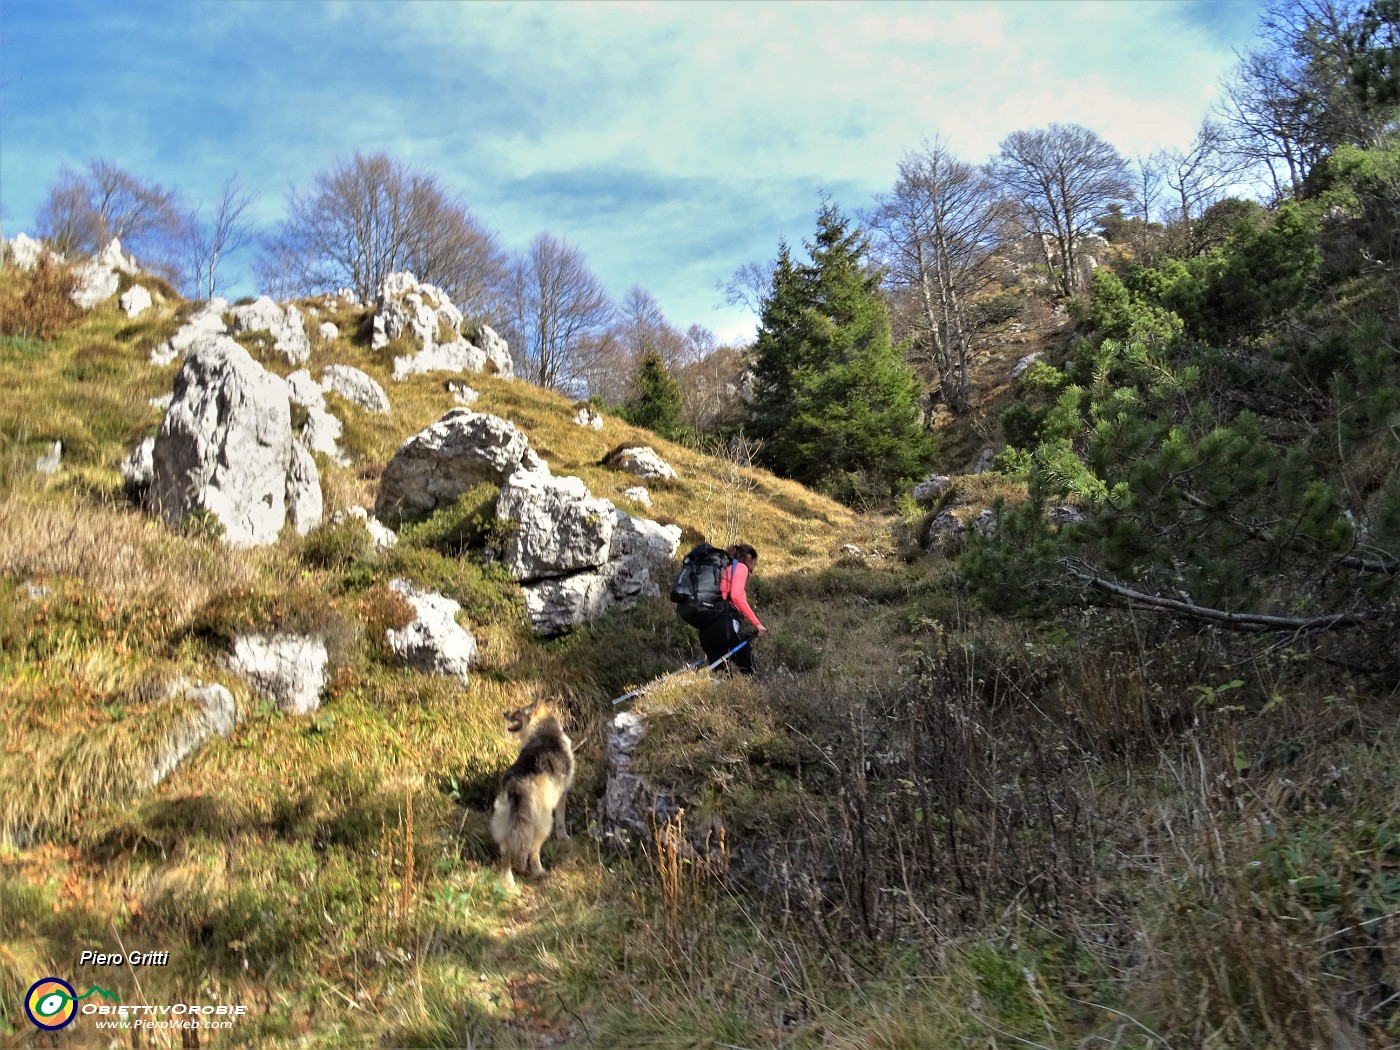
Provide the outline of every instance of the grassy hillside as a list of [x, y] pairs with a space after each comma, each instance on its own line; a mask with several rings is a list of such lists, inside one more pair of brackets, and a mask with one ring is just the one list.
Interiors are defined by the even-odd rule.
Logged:
[[[1004, 475], [960, 477], [939, 506], [897, 517], [860, 516], [787, 482], [667, 443], [609, 416], [601, 433], [574, 425], [568, 401], [524, 383], [467, 375], [481, 409], [515, 421], [555, 473], [579, 475], [595, 494], [720, 542], [746, 538], [762, 553], [750, 597], [768, 625], [754, 682], [672, 673], [700, 650], [662, 598], [545, 643], [525, 629], [515, 586], [480, 557], [485, 489], [405, 531], [396, 551], [376, 559], [356, 528], [324, 529], [261, 551], [231, 552], [193, 526], [182, 535], [148, 519], [123, 492], [117, 465], [128, 444], [154, 429], [175, 369], [146, 363], [188, 306], [168, 296], [155, 317], [130, 323], [110, 304], [34, 337], [0, 339], [0, 707], [7, 737], [0, 758], [0, 1040], [36, 1043], [18, 1000], [40, 975], [113, 988], [129, 1002], [238, 1003], [249, 1009], [228, 1032], [201, 1032], [199, 1045], [979, 1047], [1391, 1046], [1400, 1040], [1400, 760], [1392, 691], [1382, 678], [1324, 662], [1305, 638], [1253, 647], [1161, 617], [1084, 605], [1038, 619], [985, 613], [953, 563], [913, 544], [942, 505], [1026, 502], [1026, 484]], [[544, 695], [567, 706], [581, 763], [569, 813], [573, 839], [545, 847], [549, 876], [510, 896], [499, 887], [484, 816], [510, 755], [499, 712]], [[314, 346], [310, 369], [347, 362], [380, 379], [395, 405], [388, 418], [337, 401], [353, 466], [320, 463], [328, 508], [372, 504], [378, 475], [398, 444], [455, 405], [444, 376], [389, 381], [394, 347], [372, 353], [362, 311], [321, 311], [345, 336]], [[254, 701], [221, 664], [231, 631], [251, 623], [316, 628], [331, 637], [335, 672], [318, 714], [294, 719]], [[656, 679], [630, 706], [649, 721], [634, 768], [673, 791], [683, 812], [648, 840], [607, 852], [590, 832], [602, 784], [601, 747], [612, 696]], [[452, 594], [481, 644], [482, 663], [467, 689], [395, 667], [379, 640], [404, 612], [384, 583], [397, 573]], [[138, 782], [156, 740], [188, 713], [160, 696], [175, 673], [227, 684], [244, 714], [231, 739], [213, 741], [152, 792]], [[620, 498], [635, 479], [599, 465], [610, 448], [633, 441], [654, 445], [681, 476], [652, 488], [650, 513]], [[170, 951], [167, 967], [114, 969], [78, 965], [80, 951]], [[1009, 341], [978, 396], [989, 417], [1009, 395], [1004, 365], [1037, 347]], [[992, 418], [947, 437], [945, 451], [997, 442]], [[44, 478], [32, 464], [50, 440], [65, 442], [64, 469]], [[26, 277], [1, 271], [0, 303], [23, 295]], [[178, 1032], [149, 1031], [132, 1045], [177, 1046]], [[1063, 366], [1067, 339], [1046, 346]]]

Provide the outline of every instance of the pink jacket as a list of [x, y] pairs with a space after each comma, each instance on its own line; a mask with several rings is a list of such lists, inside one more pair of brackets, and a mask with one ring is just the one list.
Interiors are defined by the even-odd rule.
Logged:
[[721, 574], [721, 595], [731, 603], [738, 612], [756, 628], [763, 628], [761, 623], [749, 605], [746, 596], [746, 585], [749, 575], [748, 566], [736, 559]]

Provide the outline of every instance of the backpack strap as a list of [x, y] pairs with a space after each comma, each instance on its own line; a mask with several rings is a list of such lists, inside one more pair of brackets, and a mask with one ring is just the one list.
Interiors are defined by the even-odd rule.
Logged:
[[720, 581], [720, 588], [721, 598], [728, 602], [732, 589], [734, 572], [737, 564], [737, 559], [731, 558], [727, 569], [722, 571]]

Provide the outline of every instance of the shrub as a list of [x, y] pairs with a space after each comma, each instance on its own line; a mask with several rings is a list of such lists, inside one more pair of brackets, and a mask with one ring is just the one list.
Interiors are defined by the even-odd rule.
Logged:
[[78, 279], [72, 269], [53, 260], [46, 252], [32, 271], [19, 277], [14, 283], [7, 282], [0, 294], [0, 335], [50, 340], [75, 323], [84, 313], [70, 298]]
[[373, 543], [364, 522], [356, 519], [348, 519], [337, 524], [324, 524], [310, 531], [301, 542], [301, 561], [309, 567], [344, 571], [359, 562], [368, 560], [373, 552]]

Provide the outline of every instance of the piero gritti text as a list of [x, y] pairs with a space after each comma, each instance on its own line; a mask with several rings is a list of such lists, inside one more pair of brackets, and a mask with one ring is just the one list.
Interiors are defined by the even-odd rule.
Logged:
[[170, 952], [166, 951], [102, 953], [84, 950], [81, 954], [78, 965], [107, 966], [117, 966], [122, 965], [152, 967], [164, 966], [168, 964]]

